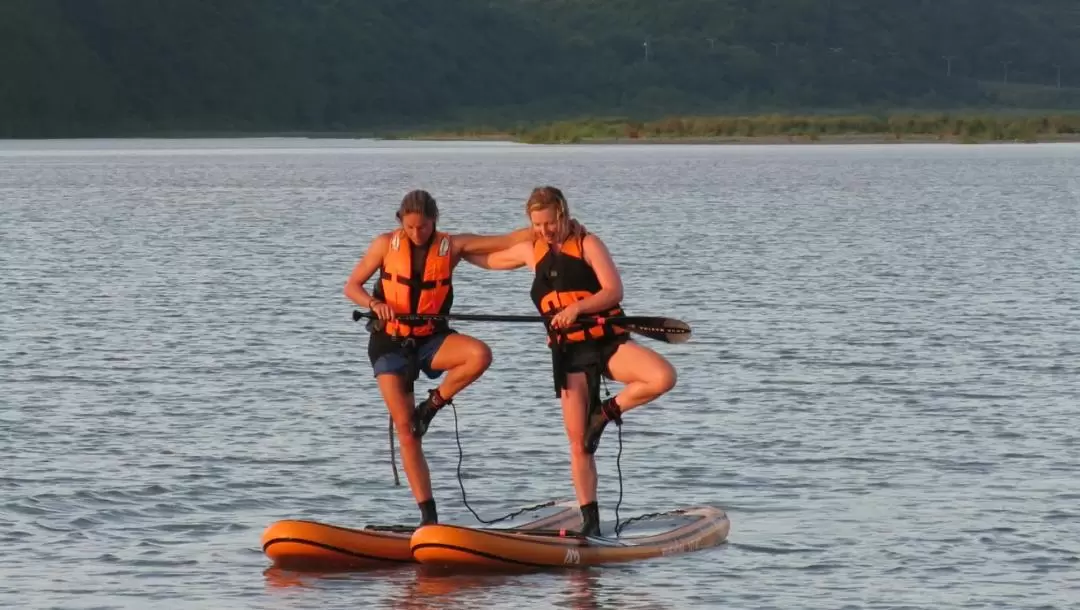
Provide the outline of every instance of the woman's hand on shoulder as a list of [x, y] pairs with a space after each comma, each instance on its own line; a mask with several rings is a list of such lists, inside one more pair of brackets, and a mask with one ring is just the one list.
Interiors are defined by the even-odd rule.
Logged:
[[574, 237], [579, 237], [583, 238], [589, 234], [588, 229], [575, 218], [571, 218], [568, 223], [570, 235]]

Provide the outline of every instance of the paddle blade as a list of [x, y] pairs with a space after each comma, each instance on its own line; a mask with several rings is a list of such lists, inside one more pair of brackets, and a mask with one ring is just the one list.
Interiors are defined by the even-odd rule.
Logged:
[[612, 319], [611, 324], [620, 326], [631, 332], [656, 340], [668, 343], [679, 344], [689, 341], [692, 333], [689, 325], [683, 321], [671, 318], [659, 317], [641, 317], [635, 316], [620, 320]]

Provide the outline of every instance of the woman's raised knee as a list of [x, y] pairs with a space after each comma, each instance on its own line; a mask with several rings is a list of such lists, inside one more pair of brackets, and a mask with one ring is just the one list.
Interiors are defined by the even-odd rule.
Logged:
[[675, 387], [677, 380], [677, 373], [674, 368], [669, 363], [664, 366], [658, 367], [654, 370], [656, 371], [650, 385], [658, 395], [666, 393]]
[[469, 361], [470, 367], [482, 372], [487, 370], [491, 364], [493, 357], [490, 347], [484, 342], [478, 340], [470, 346]]

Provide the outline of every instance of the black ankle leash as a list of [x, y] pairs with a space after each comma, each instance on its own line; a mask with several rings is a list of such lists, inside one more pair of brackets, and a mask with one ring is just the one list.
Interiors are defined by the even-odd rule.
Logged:
[[[616, 459], [616, 465], [618, 477], [619, 489], [619, 494], [617, 503], [615, 509], [616, 522], [614, 531], [617, 538], [626, 524], [620, 524], [619, 511], [623, 497], [623, 486], [621, 466], [621, 456], [623, 451], [622, 430], [621, 424], [617, 424], [618, 442], [619, 446]], [[611, 398], [611, 394], [603, 374], [600, 378], [607, 398]]]
[[396, 461], [394, 443], [394, 423], [392, 415], [389, 418], [389, 426], [388, 430], [390, 459], [393, 473], [395, 486], [400, 486], [400, 481], [396, 465]]
[[496, 523], [530, 512], [543, 508], [553, 506], [557, 503], [554, 500], [523, 508], [492, 520], [486, 520], [480, 517], [467, 502], [465, 487], [464, 487], [462, 474], [463, 452], [459, 431], [458, 417], [453, 403], [449, 403], [452, 409], [454, 416], [455, 439], [457, 444], [459, 456], [457, 468], [457, 476], [462, 496], [462, 500], [466, 507], [479, 522], [490, 525]]
[[[477, 521], [488, 525], [504, 521], [517, 516], [543, 508], [553, 506], [556, 502], [550, 501], [523, 508], [492, 520], [486, 520], [480, 517], [468, 503], [462, 475], [463, 455], [463, 449], [460, 439], [459, 423], [455, 405], [451, 400], [446, 403], [451, 407], [454, 417], [455, 440], [457, 445], [459, 456], [456, 473], [464, 504]], [[621, 466], [621, 457], [623, 450], [622, 430], [621, 425], [617, 425], [618, 442], [619, 446], [616, 459], [616, 464], [619, 486], [619, 497], [615, 508], [616, 524], [614, 530], [617, 537], [623, 528], [630, 523], [647, 516], [629, 519], [624, 523], [620, 522], [619, 513], [624, 493]], [[395, 486], [400, 486], [400, 480], [396, 465], [394, 442], [394, 423], [391, 415], [388, 429], [390, 458], [394, 479]], [[611, 394], [605, 379], [601, 378], [606, 395], [610, 398]]]

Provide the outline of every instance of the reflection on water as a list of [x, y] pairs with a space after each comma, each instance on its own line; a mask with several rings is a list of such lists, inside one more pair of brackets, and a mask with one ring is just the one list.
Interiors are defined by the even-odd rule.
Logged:
[[618, 573], [619, 567], [548, 570], [521, 572], [479, 572], [451, 571], [431, 566], [418, 565], [390, 569], [343, 573], [293, 572], [272, 567], [263, 572], [269, 589], [318, 589], [342, 582], [349, 582], [358, 591], [363, 591], [365, 583], [377, 582], [386, 592], [382, 599], [385, 606], [413, 610], [490, 607], [501, 599], [516, 598], [528, 606], [533, 603], [571, 610], [598, 610], [602, 608], [667, 608], [671, 606], [639, 590], [622, 594], [610, 580], [605, 584], [605, 572]]

